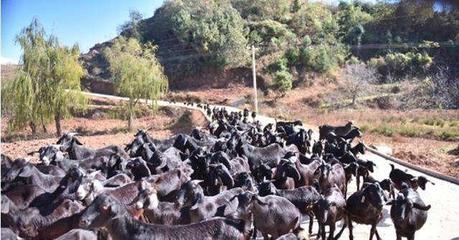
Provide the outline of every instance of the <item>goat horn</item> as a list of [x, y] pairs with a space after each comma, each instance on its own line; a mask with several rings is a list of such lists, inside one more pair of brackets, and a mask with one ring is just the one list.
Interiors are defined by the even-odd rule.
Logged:
[[69, 132], [65, 134], [69, 135], [67, 136], [73, 137], [79, 135], [79, 133], [75, 132]]

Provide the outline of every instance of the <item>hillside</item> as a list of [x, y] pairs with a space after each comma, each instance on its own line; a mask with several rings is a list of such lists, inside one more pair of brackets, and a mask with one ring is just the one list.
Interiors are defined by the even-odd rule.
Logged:
[[[123, 24], [121, 35], [138, 38], [142, 43], [152, 43], [157, 45], [157, 55], [164, 68], [171, 89], [186, 89], [200, 87], [225, 87], [232, 83], [249, 83], [251, 79], [250, 45], [257, 46], [257, 68], [258, 80], [262, 88], [278, 89], [285, 91], [302, 83], [312, 84], [317, 76], [322, 76], [331, 80], [338, 78], [340, 70], [346, 64], [363, 62], [377, 70], [379, 82], [387, 82], [413, 78], [422, 78], [438, 72], [439, 67], [446, 67], [451, 75], [458, 76], [459, 52], [459, 16], [457, 2], [445, 0], [425, 1], [408, 0], [367, 3], [356, 1], [351, 4], [341, 3], [337, 6], [330, 6], [319, 3], [296, 0], [266, 1], [248, 1], [236, 0], [217, 2], [205, 1], [175, 0], [165, 2], [151, 17], [143, 19], [131, 16], [131, 20]], [[82, 54], [81, 59], [88, 73], [84, 81], [88, 87], [95, 80], [109, 81], [110, 77], [103, 54], [103, 48], [111, 46], [109, 41], [95, 45], [88, 53]]]
[[13, 79], [18, 68], [18, 65], [12, 64], [2, 64], [1, 67], [1, 80], [3, 84], [6, 81], [12, 80]]

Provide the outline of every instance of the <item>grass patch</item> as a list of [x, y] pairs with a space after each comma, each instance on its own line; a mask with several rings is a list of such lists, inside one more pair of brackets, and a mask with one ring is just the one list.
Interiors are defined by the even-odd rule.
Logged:
[[394, 135], [394, 129], [390, 125], [384, 124], [382, 124], [375, 127], [370, 128], [369, 131], [372, 133], [381, 135], [390, 137]]
[[431, 139], [437, 139], [447, 141], [453, 141], [459, 139], [459, 128], [451, 127], [447, 124], [440, 122], [430, 122], [427, 124], [422, 121], [421, 122], [415, 121], [399, 122], [390, 121], [369, 125], [362, 125], [364, 126], [363, 130], [371, 133], [390, 137], [396, 135], [407, 137], [415, 137]]

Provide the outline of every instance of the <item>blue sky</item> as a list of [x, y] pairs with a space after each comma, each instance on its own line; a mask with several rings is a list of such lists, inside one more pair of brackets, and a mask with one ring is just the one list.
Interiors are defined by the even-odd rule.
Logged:
[[155, 9], [162, 5], [163, 0], [1, 0], [1, 52], [2, 62], [5, 60], [12, 60], [17, 62], [21, 54], [21, 49], [15, 42], [15, 36], [37, 16], [47, 32], [58, 37], [59, 41], [65, 45], [71, 45], [78, 43], [82, 52], [85, 52], [96, 43], [102, 42], [111, 39], [117, 35], [117, 27], [129, 18], [129, 10], [137, 10], [142, 13], [144, 17], [149, 17], [153, 15]]

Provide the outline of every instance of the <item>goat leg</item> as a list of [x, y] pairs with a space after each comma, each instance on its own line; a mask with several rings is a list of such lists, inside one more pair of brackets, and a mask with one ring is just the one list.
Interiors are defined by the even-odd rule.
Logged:
[[358, 174], [357, 173], [356, 178], [357, 191], [359, 191], [360, 181], [360, 175]]
[[310, 212], [309, 214], [308, 212], [309, 220], [309, 234], [312, 234], [313, 225], [314, 215]]
[[330, 229], [329, 236], [328, 240], [332, 240], [335, 238], [333, 238], [336, 225], [335, 227], [335, 223], [331, 223], [330, 225]]
[[[370, 232], [370, 235], [369, 240], [372, 240], [374, 235], [375, 235], [376, 224], [372, 224]], [[378, 240], [380, 239], [378, 238], [377, 238]]]
[[349, 226], [348, 224], [349, 232], [349, 239], [352, 240], [353, 240], [353, 230], [352, 221], [350, 217], [351, 216], [348, 216]]
[[264, 240], [269, 240], [270, 239], [267, 233], [263, 233], [262, 235], [263, 235]]
[[377, 238], [377, 240], [381, 240], [381, 237], [380, 237], [376, 227], [376, 225], [375, 223], [374, 230], [375, 234]]
[[339, 239], [342, 234], [344, 230], [347, 226], [347, 220], [348, 222], [347, 215], [344, 215], [343, 218], [343, 225], [341, 229], [338, 233], [334, 238], [335, 239]]
[[257, 229], [254, 225], [252, 238], [254, 240], [257, 238]]
[[319, 227], [320, 229], [320, 235], [322, 239], [322, 240], [326, 240], [326, 237], [325, 224], [322, 223], [318, 225], [321, 227]]

